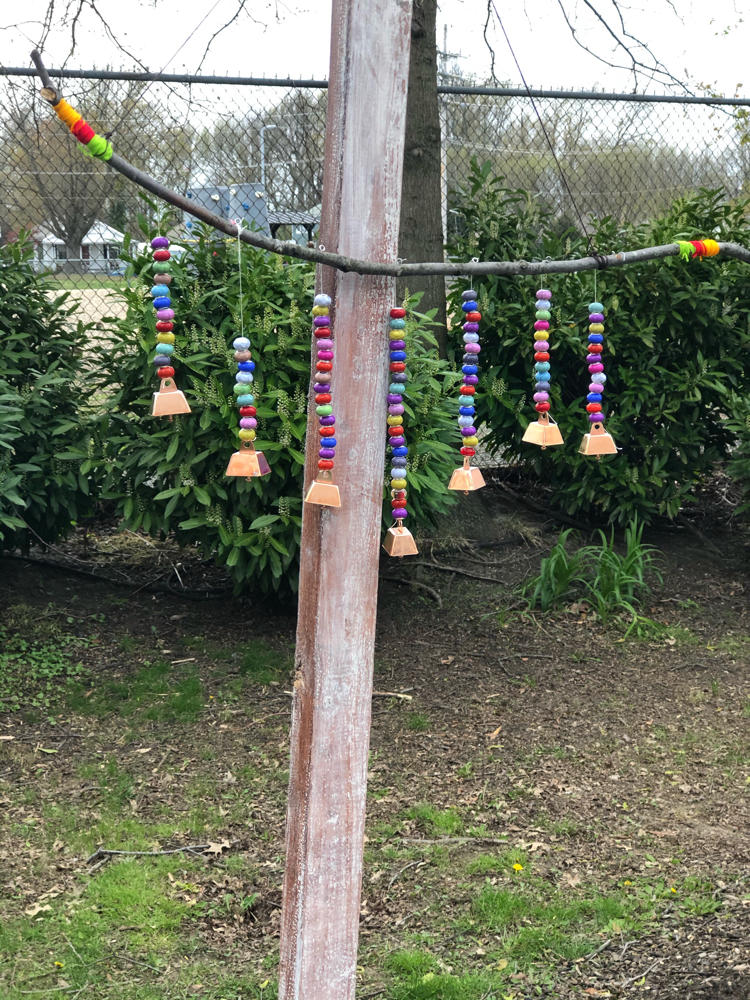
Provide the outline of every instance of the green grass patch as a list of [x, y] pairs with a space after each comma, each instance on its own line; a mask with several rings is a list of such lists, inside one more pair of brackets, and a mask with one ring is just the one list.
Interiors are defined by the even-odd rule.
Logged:
[[434, 836], [457, 836], [462, 834], [464, 830], [464, 822], [456, 809], [440, 810], [431, 804], [420, 804], [410, 809], [406, 814], [407, 818], [416, 820], [420, 828], [427, 834]]
[[409, 729], [415, 732], [422, 732], [429, 729], [430, 722], [429, 718], [426, 714], [417, 712], [410, 712], [407, 717], [407, 725]]
[[291, 657], [284, 655], [263, 642], [253, 642], [250, 647], [241, 658], [240, 672], [243, 677], [252, 682], [265, 685], [277, 682], [290, 671], [293, 665]]
[[101, 678], [91, 693], [79, 684], [69, 693], [68, 700], [71, 708], [79, 713], [102, 715], [114, 713], [126, 718], [137, 715], [139, 719], [154, 721], [191, 721], [203, 710], [205, 697], [200, 677], [194, 665], [184, 664], [173, 667], [167, 661], [159, 660], [154, 662], [146, 661], [135, 673], [119, 678]]

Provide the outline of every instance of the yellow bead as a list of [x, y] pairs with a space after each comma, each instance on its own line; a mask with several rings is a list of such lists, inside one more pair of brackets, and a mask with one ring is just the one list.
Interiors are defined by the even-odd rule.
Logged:
[[590, 333], [604, 333], [604, 328], [603, 324], [599, 323], [591, 323], [588, 328]]
[[163, 333], [161, 332], [157, 334], [157, 343], [162, 343], [173, 344], [175, 341], [175, 335], [172, 333]]
[[467, 437], [463, 438], [462, 442], [463, 446], [468, 447], [476, 447], [478, 444], [478, 439], [475, 435], [471, 437]]
[[549, 335], [549, 331], [539, 330], [534, 332], [534, 338], [537, 340], [547, 340]]
[[390, 340], [404, 340], [404, 329], [396, 329], [389, 331], [389, 336]]
[[256, 431], [252, 429], [240, 429], [239, 432], [239, 438], [242, 440], [247, 440], [251, 441], [255, 439], [256, 435]]
[[328, 307], [320, 306], [314, 306], [312, 313], [313, 317], [322, 316], [329, 316], [329, 311]]
[[407, 486], [407, 479], [391, 479], [391, 487], [394, 489], [405, 489]]
[[390, 415], [387, 419], [387, 424], [391, 426], [400, 426], [403, 421], [403, 417], [396, 415]]

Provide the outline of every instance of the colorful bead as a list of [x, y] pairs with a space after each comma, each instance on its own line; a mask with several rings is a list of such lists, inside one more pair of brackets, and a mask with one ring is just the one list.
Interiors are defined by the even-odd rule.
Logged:
[[322, 294], [317, 294], [314, 298], [314, 306], [322, 306], [329, 307], [332, 303], [331, 298], [326, 294], [320, 293]]
[[590, 382], [586, 399], [586, 406], [587, 416], [590, 423], [603, 423], [606, 418], [601, 408], [604, 385], [606, 378], [602, 361], [604, 324], [604, 306], [598, 302], [589, 303], [589, 319], [588, 352], [586, 360], [590, 374]]
[[322, 472], [330, 472], [334, 466], [336, 441], [335, 436], [335, 425], [336, 419], [333, 413], [331, 387], [334, 352], [334, 344], [329, 313], [332, 298], [322, 293], [315, 296], [312, 312], [312, 331], [316, 338], [316, 359], [314, 373], [315, 411], [319, 424], [320, 445], [318, 467]]
[[168, 247], [170, 242], [168, 238], [164, 236], [157, 236], [152, 239], [150, 244], [152, 249], [157, 250], [162, 250]]

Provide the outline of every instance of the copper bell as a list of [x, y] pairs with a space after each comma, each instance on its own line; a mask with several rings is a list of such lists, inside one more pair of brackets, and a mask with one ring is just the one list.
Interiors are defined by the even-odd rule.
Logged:
[[451, 490], [462, 490], [467, 493], [471, 491], [477, 490], [485, 486], [485, 482], [480, 469], [471, 466], [468, 455], [464, 460], [462, 468], [454, 470], [448, 488]]
[[321, 472], [313, 482], [305, 498], [305, 503], [334, 507], [341, 507], [339, 487], [333, 483], [332, 475], [330, 471], [326, 470]]
[[529, 424], [522, 438], [523, 442], [534, 444], [540, 446], [543, 450], [551, 446], [562, 445], [564, 442], [558, 426], [554, 421], [550, 422], [550, 418], [548, 412], [544, 412], [539, 414], [538, 420]]
[[154, 393], [151, 414], [153, 416], [169, 416], [171, 420], [174, 415], [191, 413], [191, 409], [182, 391], [177, 388], [173, 378], [169, 377], [161, 380], [160, 389]]
[[389, 556], [400, 557], [418, 554], [418, 550], [413, 536], [409, 530], [403, 526], [402, 520], [398, 520], [395, 525], [388, 529], [383, 544], [383, 548]]
[[592, 456], [596, 456], [599, 461], [602, 455], [617, 453], [617, 447], [612, 437], [604, 428], [603, 423], [597, 422], [592, 425], [589, 433], [585, 434], [580, 447], [579, 452], [585, 455]]
[[245, 477], [249, 479], [269, 474], [271, 470], [262, 452], [257, 452], [251, 441], [243, 441], [238, 452], [235, 452], [231, 457], [225, 475], [232, 477]]

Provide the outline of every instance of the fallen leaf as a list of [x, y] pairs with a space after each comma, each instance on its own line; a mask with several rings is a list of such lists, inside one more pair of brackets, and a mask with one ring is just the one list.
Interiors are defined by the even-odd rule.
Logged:
[[444, 659], [441, 659], [440, 662], [443, 665], [448, 665], [455, 661], [455, 656], [451, 655]]
[[228, 840], [224, 840], [220, 842], [210, 842], [203, 854], [213, 854], [217, 855], [221, 854], [224, 849], [228, 849], [232, 846]]
[[140, 748], [134, 751], [136, 753], [140, 754], [144, 754], [150, 752], [151, 752], [152, 748], [151, 747], [148, 747], [144, 748]]
[[196, 993], [200, 991], [204, 988], [203, 984], [198, 983], [200, 984], [195, 984], [190, 987], [191, 992], [196, 992]]
[[369, 881], [373, 884], [377, 882], [381, 878], [384, 873], [382, 870], [380, 870], [373, 873], [370, 877]]
[[481, 947], [477, 947], [475, 951], [475, 954], [479, 956], [483, 956], [487, 953], [485, 949]]
[[563, 876], [562, 880], [562, 884], [572, 887], [574, 887], [580, 884], [581, 880], [580, 876], [577, 873], [573, 872], [571, 873], [567, 873]]
[[40, 913], [44, 912], [51, 911], [52, 907], [48, 904], [43, 906], [38, 903], [35, 903], [30, 907], [25, 910], [25, 914], [30, 917], [33, 917]]
[[222, 779], [222, 782], [227, 785], [233, 785], [237, 784], [237, 779], [229, 769], [224, 775]]
[[501, 959], [498, 963], [496, 967], [498, 971], [501, 971], [508, 967], [508, 960], [504, 959]]
[[0, 741], [8, 741], [13, 740], [16, 738], [14, 736], [10, 735], [0, 735]]
[[65, 845], [63, 841], [58, 839], [54, 841], [53, 846], [53, 851], [58, 852], [62, 850]]
[[501, 731], [502, 727], [498, 726], [492, 733], [486, 734], [488, 739], [492, 739], [497, 737]]
[[46, 754], [57, 754], [59, 750], [55, 749], [50, 749], [39, 746], [35, 749]]

